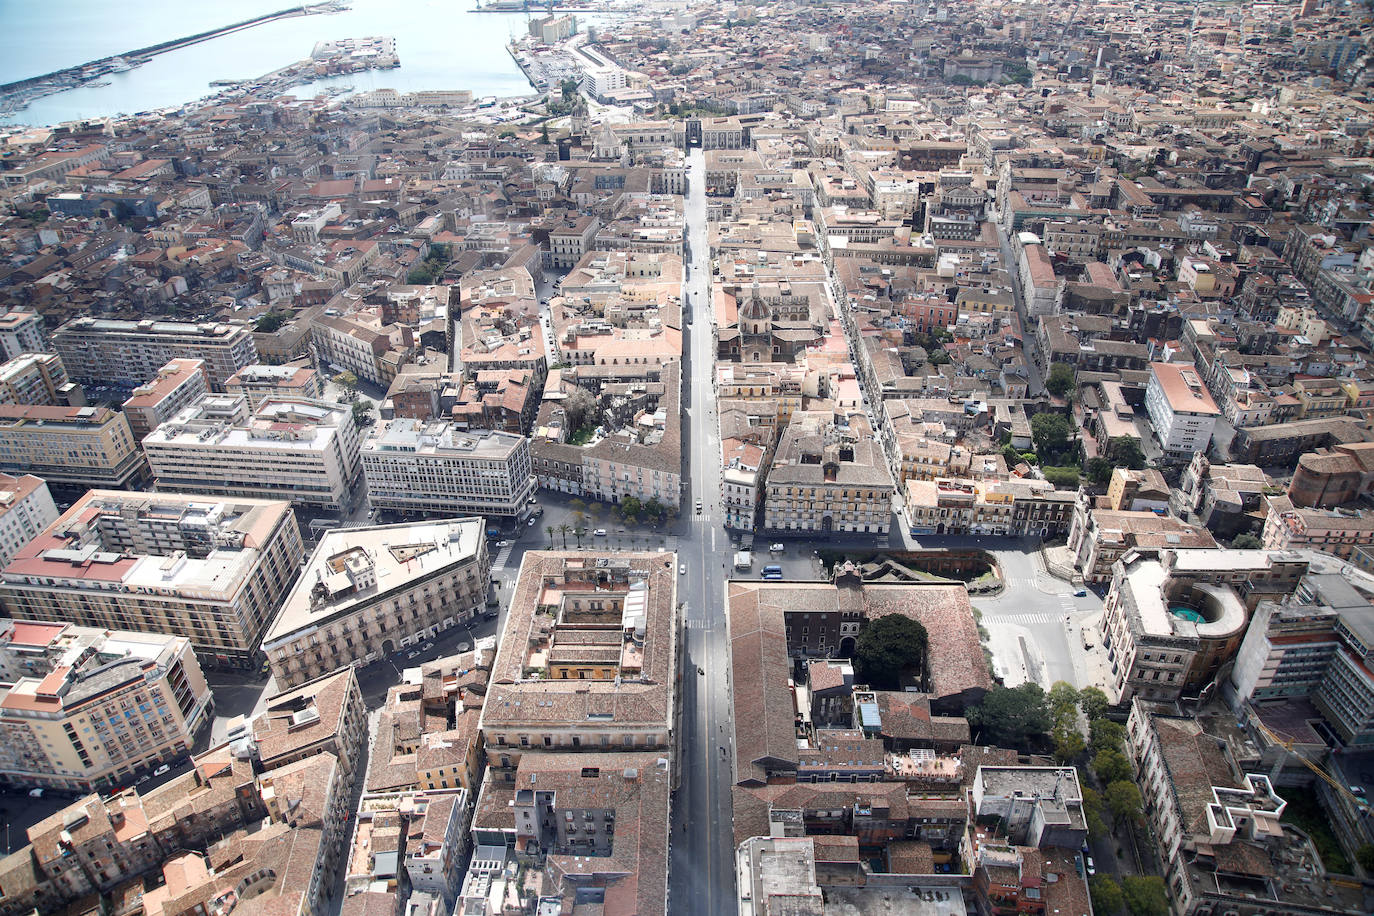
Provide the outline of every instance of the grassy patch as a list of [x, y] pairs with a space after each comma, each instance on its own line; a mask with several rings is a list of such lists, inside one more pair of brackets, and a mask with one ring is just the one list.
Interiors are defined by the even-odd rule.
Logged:
[[572, 434], [567, 443], [574, 446], [582, 446], [590, 442], [595, 433], [595, 426], [584, 426]]
[[1282, 793], [1288, 802], [1281, 819], [1291, 823], [1305, 831], [1314, 843], [1327, 871], [1342, 874], [1351, 874], [1351, 866], [1329, 826], [1330, 818], [1311, 794], [1301, 794], [1293, 789]]

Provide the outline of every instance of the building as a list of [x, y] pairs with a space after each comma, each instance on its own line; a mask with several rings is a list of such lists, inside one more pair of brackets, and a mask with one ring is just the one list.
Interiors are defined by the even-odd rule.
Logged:
[[85, 406], [84, 394], [79, 386], [69, 381], [62, 359], [56, 354], [29, 353], [17, 356], [0, 365], [0, 404], [15, 404]]
[[722, 456], [721, 491], [722, 505], [726, 514], [725, 527], [750, 531], [754, 529], [758, 505], [759, 483], [766, 456], [766, 449], [759, 445], [730, 437], [721, 442]]
[[[879, 695], [868, 702], [855, 691], [854, 710], [837, 721], [875, 738], [891, 731], [899, 749], [933, 746], [943, 740], [928, 730], [920, 735], [900, 723], [916, 718], [933, 719], [962, 712], [966, 704], [977, 703], [992, 685], [965, 587], [940, 583], [863, 582], [854, 566], [838, 568], [833, 582], [778, 582], [736, 579], [729, 582], [728, 609], [732, 697], [734, 704], [734, 772], [737, 785], [759, 787], [799, 782], [805, 742], [800, 737], [798, 717], [808, 715], [790, 676], [796, 660], [852, 658], [858, 636], [869, 621], [893, 613], [910, 617], [927, 628], [929, 659], [940, 659], [901, 697], [907, 701], [925, 700], [918, 708], [899, 708]], [[816, 678], [808, 689], [844, 693], [840, 666], [825, 666], [831, 684]], [[747, 827], [743, 838], [768, 832]], [[736, 827], [744, 821], [737, 805]], [[841, 753], [840, 761], [858, 759]]]
[[866, 423], [855, 414], [846, 419], [821, 411], [801, 411], [794, 413], [779, 444], [765, 484], [763, 528], [781, 532], [842, 532], [887, 534], [892, 511], [893, 482], [886, 459]]
[[524, 436], [492, 430], [464, 430], [449, 422], [416, 420], [403, 417], [378, 423], [361, 446], [362, 467], [366, 476], [370, 503], [374, 507], [404, 512], [432, 512], [453, 515], [472, 513], [490, 517], [524, 518], [535, 490], [529, 440]]
[[1295, 420], [1265, 426], [1238, 428], [1230, 448], [1231, 460], [1247, 462], [1262, 467], [1290, 467], [1305, 453], [1342, 444], [1370, 441], [1374, 436], [1355, 419], [1346, 417], [1329, 417], [1306, 420]]
[[11, 311], [0, 316], [0, 361], [8, 361], [26, 353], [41, 353], [48, 349], [43, 332], [43, 319], [38, 313], [25, 311]]
[[0, 574], [0, 603], [10, 617], [145, 631], [189, 638], [203, 666], [258, 667], [262, 661], [257, 652], [260, 635], [292, 583], [304, 552], [294, 513], [287, 502], [246, 499], [204, 499], [177, 495], [91, 490], [15, 556]]
[[1188, 916], [1234, 912], [1255, 916], [1329, 916], [1369, 909], [1361, 889], [1327, 878], [1309, 841], [1281, 821], [1286, 804], [1265, 775], [1243, 773], [1232, 758], [1226, 739], [1206, 733], [1198, 720], [1154, 713], [1150, 705], [1136, 698], [1126, 725], [1130, 754], [1164, 868], [1164, 880], [1175, 915]]
[[1162, 474], [1156, 469], [1135, 470], [1117, 467], [1112, 472], [1107, 493], [1107, 501], [1110, 508], [1116, 511], [1168, 511], [1171, 491]]
[[373, 314], [362, 312], [345, 315], [330, 315], [330, 309], [313, 321], [311, 328], [311, 341], [318, 366], [330, 366], [334, 372], [351, 371], [359, 381], [370, 383], [385, 389], [397, 375], [401, 367], [412, 361], [415, 351], [414, 332], [409, 326], [383, 322]]
[[1114, 687], [1122, 702], [1136, 696], [1161, 703], [1196, 697], [1209, 688], [1221, 667], [1236, 656], [1246, 631], [1249, 614], [1263, 594], [1282, 595], [1292, 592], [1309, 564], [1298, 555], [1260, 550], [1217, 550], [1171, 549], [1159, 551], [1130, 550], [1115, 563], [1113, 580], [1104, 607], [1102, 637], [1115, 678]]
[[483, 519], [467, 518], [408, 524], [326, 531], [293, 589], [289, 592], [263, 638], [262, 646], [279, 684], [296, 684], [349, 665], [374, 661], [475, 617], [485, 605], [489, 580], [489, 567]]
[[1374, 544], [1374, 512], [1359, 508], [1310, 509], [1295, 507], [1288, 496], [1267, 497], [1267, 512], [1261, 537], [1262, 544], [1268, 549], [1308, 548], [1324, 551], [1348, 560], [1358, 548]]
[[1034, 480], [971, 480], [940, 477], [930, 480], [913, 477], [907, 479], [905, 486], [905, 511], [912, 535], [963, 534], [1004, 536], [1053, 536], [1067, 533], [1072, 522], [1076, 493], [1056, 490], [1049, 482]]
[[324, 395], [323, 379], [316, 370], [305, 366], [256, 364], [243, 368], [226, 382], [226, 394], [244, 396], [253, 407], [266, 397], [277, 396], [311, 399], [321, 399]]
[[0, 473], [0, 565], [7, 564], [22, 547], [41, 533], [58, 518], [58, 511], [46, 483], [42, 479], [32, 475], [14, 476]]
[[1085, 494], [1080, 494], [1075, 505], [1067, 546], [1086, 584], [1105, 583], [1111, 578], [1113, 563], [1131, 549], [1214, 548], [1218, 546], [1212, 534], [1207, 530], [1174, 517], [1153, 511], [1115, 511], [1103, 508], [1092, 508], [1091, 499]]
[[241, 495], [264, 499], [282, 498], [296, 505], [349, 509], [360, 474], [360, 436], [350, 408], [333, 402], [278, 396], [263, 398], [254, 409], [243, 396], [206, 396], [154, 430], [142, 442], [158, 490], [205, 495]]
[[152, 431], [182, 410], [200, 400], [209, 391], [202, 359], [177, 359], [170, 361], [158, 371], [154, 379], [134, 389], [122, 407], [135, 441], [141, 443]]
[[1171, 497], [1171, 507], [1180, 515], [1194, 514], [1205, 528], [1223, 537], [1230, 537], [1260, 527], [1265, 509], [1263, 501], [1266, 489], [1273, 486], [1272, 481], [1261, 469], [1253, 465], [1238, 464], [1212, 465], [1205, 453], [1199, 452], [1193, 458]]
[[0, 669], [25, 672], [0, 689], [0, 778], [13, 785], [46, 787], [73, 792], [109, 791], [164, 763], [176, 761], [188, 754], [196, 735], [209, 721], [212, 704], [211, 693], [187, 638], [53, 623], [6, 621], [0, 625]]
[[1145, 403], [1152, 427], [1167, 458], [1189, 461], [1195, 452], [1208, 450], [1216, 418], [1220, 413], [1197, 370], [1191, 363], [1150, 363]]
[[1353, 503], [1374, 491], [1374, 443], [1339, 444], [1334, 448], [1305, 453], [1299, 458], [1287, 491], [1288, 497], [1294, 506], [1324, 509], [1330, 509]]
[[525, 757], [550, 755], [576, 762], [578, 753], [645, 752], [672, 757], [679, 663], [678, 576], [676, 553], [618, 553], [530, 551], [524, 557], [506, 617], [482, 712], [481, 729], [489, 770], [499, 784], [513, 785]]
[[131, 321], [82, 317], [68, 322], [53, 333], [53, 344], [72, 378], [87, 384], [115, 385], [132, 389], [152, 379], [171, 359], [203, 359], [207, 381], [212, 391], [223, 392], [229, 378], [244, 367], [258, 361], [252, 333], [246, 326], [221, 323], [189, 323], [151, 320]]
[[253, 718], [251, 725], [253, 750], [263, 770], [276, 770], [325, 753], [335, 757], [343, 773], [352, 774], [363, 761], [368, 729], [366, 711], [355, 671], [350, 665], [341, 670], [295, 684], [266, 699], [264, 711]]
[[12, 474], [34, 474], [43, 478], [54, 489], [72, 496], [92, 487], [129, 488], [141, 485], [148, 477], [147, 465], [124, 415], [106, 407], [62, 407], [15, 405], [0, 405], [0, 472]]

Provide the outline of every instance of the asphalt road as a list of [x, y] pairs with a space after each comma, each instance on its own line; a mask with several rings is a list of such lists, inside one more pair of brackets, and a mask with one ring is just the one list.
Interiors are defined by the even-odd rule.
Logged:
[[[714, 352], [709, 303], [709, 247], [706, 234], [703, 154], [698, 148], [689, 152], [689, 192], [685, 206], [691, 256], [683, 289], [694, 317], [688, 331], [684, 428], [688, 459], [683, 513], [687, 530], [678, 540], [679, 561], [687, 570], [679, 579], [679, 603], [684, 606], [682, 708], [678, 738], [679, 782], [673, 804], [669, 912], [723, 914], [737, 912], [733, 865], [732, 772], [728, 635], [725, 611], [725, 582], [732, 551], [720, 502], [720, 450], [713, 378]], [[695, 501], [700, 500], [704, 511], [696, 515]]]

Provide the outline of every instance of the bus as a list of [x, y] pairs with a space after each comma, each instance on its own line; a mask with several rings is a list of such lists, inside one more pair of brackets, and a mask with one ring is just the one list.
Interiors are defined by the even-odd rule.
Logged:
[[761, 577], [766, 580], [779, 580], [783, 578], [782, 568], [778, 565], [768, 565], [762, 569]]

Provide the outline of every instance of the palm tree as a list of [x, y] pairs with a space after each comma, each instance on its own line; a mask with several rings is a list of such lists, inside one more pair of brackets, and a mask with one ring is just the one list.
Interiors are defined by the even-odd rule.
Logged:
[[548, 535], [549, 539], [549, 546], [551, 550], [553, 546], [553, 537], [556, 529], [552, 525], [548, 525], [545, 529]]
[[573, 527], [565, 523], [557, 527], [562, 536], [563, 542], [563, 549], [567, 549], [566, 541], [568, 533]]

